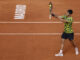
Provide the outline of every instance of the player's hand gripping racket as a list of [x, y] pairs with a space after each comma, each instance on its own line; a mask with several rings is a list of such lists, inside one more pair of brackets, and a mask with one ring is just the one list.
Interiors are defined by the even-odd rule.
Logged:
[[52, 17], [52, 12], [53, 6], [52, 2], [49, 2], [49, 17], [50, 21]]

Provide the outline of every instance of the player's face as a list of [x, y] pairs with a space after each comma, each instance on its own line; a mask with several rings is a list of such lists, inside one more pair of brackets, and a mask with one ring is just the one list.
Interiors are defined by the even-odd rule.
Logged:
[[66, 14], [67, 16], [71, 16], [72, 15], [67, 12]]
[[68, 12], [66, 14], [67, 16], [70, 15]]

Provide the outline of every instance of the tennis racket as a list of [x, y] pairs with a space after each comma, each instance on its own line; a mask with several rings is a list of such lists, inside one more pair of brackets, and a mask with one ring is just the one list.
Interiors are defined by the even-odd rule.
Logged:
[[53, 9], [53, 5], [52, 2], [49, 2], [49, 19], [51, 20], [52, 19], [52, 15], [51, 14]]

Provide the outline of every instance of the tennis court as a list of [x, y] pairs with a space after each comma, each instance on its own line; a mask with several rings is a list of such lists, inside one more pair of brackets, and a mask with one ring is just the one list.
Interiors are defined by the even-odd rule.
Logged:
[[[73, 60], [79, 60], [80, 58], [80, 57], [75, 55], [74, 48], [73, 49], [71, 44], [70, 44], [68, 40], [66, 40], [64, 51], [64, 56], [62, 57], [55, 57], [54, 55], [59, 51], [61, 43], [61, 33], [62, 33], [64, 28], [64, 24], [59, 21], [58, 19], [52, 18], [52, 20], [49, 20], [49, 6], [48, 8], [49, 1], [52, 1], [54, 6], [53, 12], [54, 12], [59, 15], [61, 15], [65, 14], [66, 10], [71, 9], [73, 9], [74, 12], [73, 17], [74, 18], [73, 27], [75, 33], [75, 37], [74, 40], [78, 47], [79, 47], [79, 52], [80, 50], [80, 27], [79, 29], [80, 25], [80, 9], [79, 4], [80, 6], [80, 0], [0, 0], [0, 60], [70, 60], [68, 59]], [[25, 5], [26, 7], [26, 12], [24, 18], [25, 19], [14, 19], [15, 12], [16, 6], [17, 5]]]

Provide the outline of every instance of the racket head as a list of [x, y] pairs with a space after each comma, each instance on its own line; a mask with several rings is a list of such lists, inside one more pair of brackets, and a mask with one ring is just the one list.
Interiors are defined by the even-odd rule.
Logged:
[[52, 15], [51, 15], [53, 8], [53, 4], [50, 0], [49, 5], [49, 18], [51, 21]]

